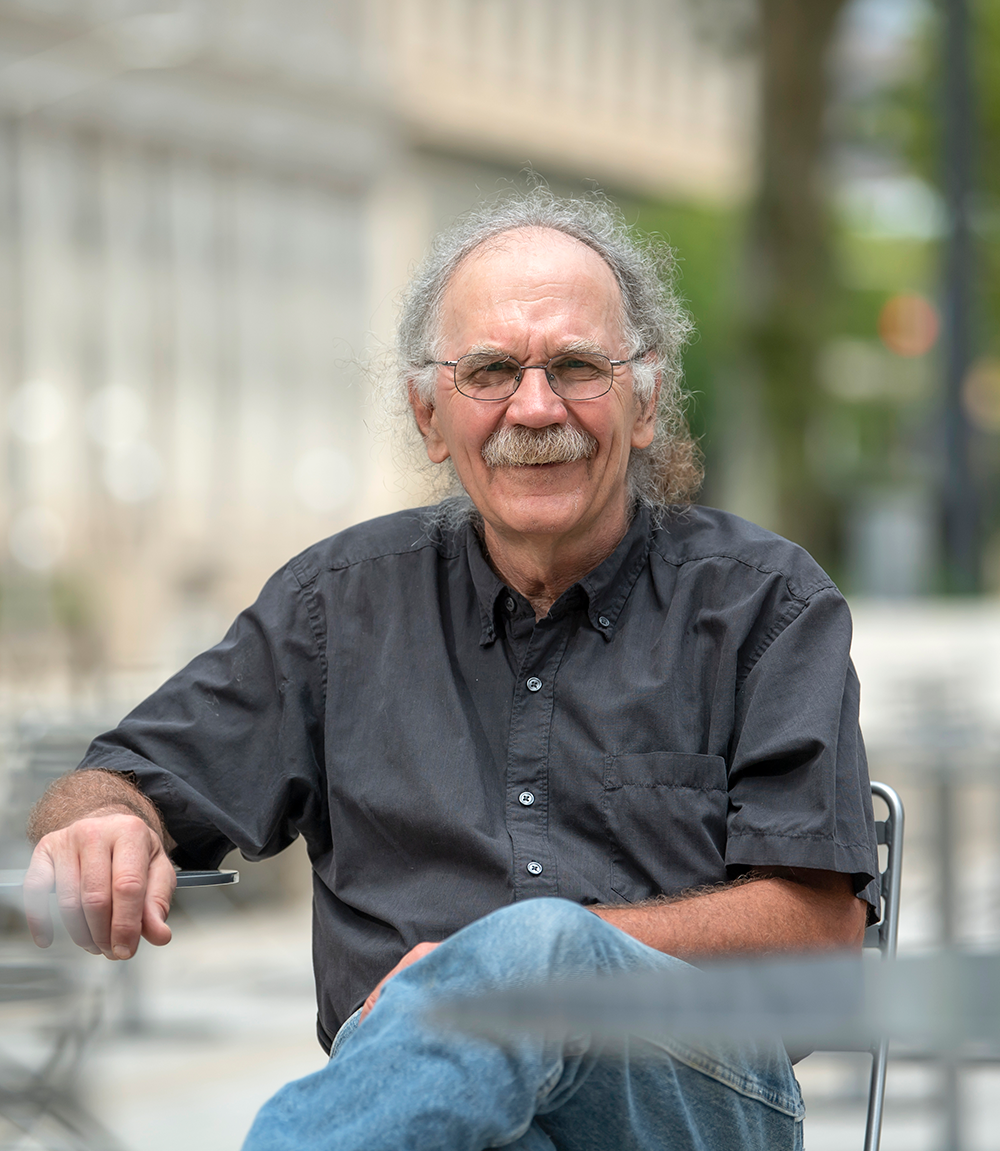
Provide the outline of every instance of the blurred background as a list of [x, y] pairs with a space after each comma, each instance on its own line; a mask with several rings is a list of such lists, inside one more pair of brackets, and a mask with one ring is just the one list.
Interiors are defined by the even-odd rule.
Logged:
[[[663, 236], [680, 254], [680, 288], [698, 324], [685, 371], [709, 475], [702, 502], [730, 509], [805, 544], [851, 597], [873, 775], [898, 787], [909, 810], [901, 946], [914, 950], [948, 942], [995, 949], [1000, 938], [1000, 327], [1000, 7], [995, 0], [155, 0], [0, 0], [0, 868], [24, 865], [23, 817], [48, 780], [73, 766], [88, 743], [170, 672], [214, 641], [288, 556], [352, 522], [422, 501], [371, 403], [372, 375], [391, 338], [397, 295], [434, 233], [475, 202], [538, 173], [560, 193], [603, 188], [640, 229]], [[313, 1036], [307, 865], [295, 850], [266, 865], [243, 865], [238, 888], [186, 893], [174, 913], [175, 943], [119, 966], [72, 954], [63, 940], [39, 963], [15, 904], [0, 905], [0, 967], [14, 973], [0, 990], [0, 1148], [237, 1149], [259, 1102], [287, 1079], [323, 1063]], [[1000, 1067], [986, 1051], [977, 1062], [944, 1069], [914, 1053], [891, 1064], [884, 1148], [1000, 1148]], [[815, 1055], [801, 1067], [810, 1148], [861, 1146], [864, 1062]]]

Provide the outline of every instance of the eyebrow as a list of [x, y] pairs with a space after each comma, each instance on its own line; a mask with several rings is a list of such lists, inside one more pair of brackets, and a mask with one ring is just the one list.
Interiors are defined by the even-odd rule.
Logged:
[[[612, 358], [606, 350], [597, 342], [583, 339], [570, 342], [562, 346], [549, 357], [549, 359], [568, 354], [574, 353], [603, 355]], [[463, 355], [501, 355], [515, 360], [520, 363], [519, 358], [511, 352], [497, 345], [482, 344], [473, 346]]]

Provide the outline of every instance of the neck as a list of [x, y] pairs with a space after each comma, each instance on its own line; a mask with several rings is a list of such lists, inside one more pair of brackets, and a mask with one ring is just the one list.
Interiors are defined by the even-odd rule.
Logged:
[[624, 515], [599, 534], [591, 533], [579, 540], [545, 534], [534, 535], [504, 532], [488, 522], [484, 523], [485, 545], [491, 564], [504, 582], [525, 597], [534, 609], [537, 620], [543, 618], [561, 594], [591, 571], [612, 553], [629, 528], [629, 516]]

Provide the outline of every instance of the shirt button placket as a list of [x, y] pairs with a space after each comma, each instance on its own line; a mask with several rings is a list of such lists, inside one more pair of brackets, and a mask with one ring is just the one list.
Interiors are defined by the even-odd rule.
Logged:
[[506, 819], [512, 842], [514, 870], [512, 876], [515, 899], [558, 894], [558, 867], [549, 838], [549, 810], [548, 759], [554, 708], [555, 680], [570, 635], [569, 616], [556, 620], [546, 620], [533, 628], [528, 645], [521, 655], [521, 664], [513, 695], [508, 742]]

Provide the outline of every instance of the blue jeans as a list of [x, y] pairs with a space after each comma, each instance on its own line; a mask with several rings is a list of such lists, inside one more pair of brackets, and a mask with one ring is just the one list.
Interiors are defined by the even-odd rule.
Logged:
[[388, 982], [372, 1014], [362, 1023], [344, 1026], [327, 1067], [284, 1087], [259, 1111], [242, 1151], [482, 1151], [499, 1146], [524, 1151], [795, 1151], [802, 1146], [803, 1103], [788, 1058], [779, 1044], [742, 1044], [740, 1048], [633, 1039], [606, 1051], [592, 1037], [563, 1030], [515, 1036], [503, 1044], [436, 1028], [425, 1021], [427, 1010], [447, 999], [546, 980], [602, 973], [676, 970], [682, 962], [649, 948], [570, 901], [545, 898], [513, 904], [469, 925]]

